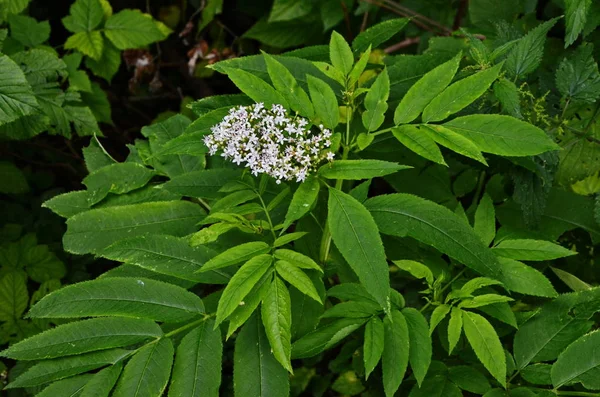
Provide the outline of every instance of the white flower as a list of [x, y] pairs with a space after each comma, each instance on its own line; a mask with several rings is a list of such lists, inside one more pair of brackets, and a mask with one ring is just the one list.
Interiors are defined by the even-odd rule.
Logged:
[[322, 148], [331, 146], [331, 131], [319, 125], [320, 133], [313, 133], [310, 129], [311, 125], [307, 120], [301, 117], [289, 117], [285, 108], [280, 105], [274, 105], [269, 109], [264, 107], [264, 103], [257, 103], [250, 106], [239, 106], [231, 109], [221, 122], [211, 128], [211, 134], [207, 135], [203, 140], [211, 155], [221, 152], [221, 156], [237, 164], [241, 164], [249, 168], [252, 174], [266, 173], [275, 178], [277, 183], [286, 180], [304, 181], [309, 173], [315, 170], [318, 165], [325, 160], [332, 161], [335, 155], [330, 151], [325, 152]]

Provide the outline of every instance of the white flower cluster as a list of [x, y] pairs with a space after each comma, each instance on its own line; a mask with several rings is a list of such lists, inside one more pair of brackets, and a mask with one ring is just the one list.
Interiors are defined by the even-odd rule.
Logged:
[[211, 133], [204, 138], [204, 143], [209, 149], [211, 156], [221, 150], [223, 157], [232, 161], [250, 168], [252, 174], [265, 173], [275, 178], [278, 184], [283, 180], [295, 180], [300, 182], [305, 180], [310, 171], [314, 170], [324, 160], [333, 161], [334, 153], [326, 149], [331, 145], [331, 131], [319, 125], [320, 133], [312, 133], [307, 119], [300, 117], [289, 117], [286, 110], [283, 106], [276, 104], [269, 109], [264, 107], [264, 103], [257, 103], [253, 105], [233, 107], [220, 123], [212, 127]]

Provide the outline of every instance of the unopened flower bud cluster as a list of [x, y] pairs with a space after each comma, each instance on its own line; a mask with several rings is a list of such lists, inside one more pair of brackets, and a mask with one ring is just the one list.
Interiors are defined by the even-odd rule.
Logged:
[[331, 131], [320, 125], [318, 133], [311, 132], [308, 120], [301, 117], [290, 117], [284, 107], [278, 104], [272, 105], [270, 109], [265, 107], [263, 103], [258, 103], [248, 106], [240, 106], [232, 108], [227, 116], [218, 124], [212, 127], [211, 133], [203, 139], [212, 156], [219, 151], [223, 157], [230, 160], [236, 164], [248, 167], [253, 175], [265, 173], [275, 178], [278, 184], [283, 180], [304, 181], [309, 173], [314, 170], [324, 160], [332, 161], [334, 157], [333, 153], [327, 149], [331, 144]]

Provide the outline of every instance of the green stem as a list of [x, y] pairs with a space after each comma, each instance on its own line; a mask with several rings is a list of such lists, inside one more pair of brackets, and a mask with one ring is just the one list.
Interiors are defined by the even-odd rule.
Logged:
[[163, 336], [165, 337], [170, 337], [186, 330], [200, 324], [210, 318], [214, 316], [216, 314], [204, 314], [206, 315], [202, 318], [187, 324], [181, 327], [169, 332], [168, 333]]
[[562, 124], [565, 118], [567, 110], [570, 104], [570, 98], [566, 100], [565, 106], [562, 113], [560, 117], [559, 124]]
[[273, 224], [268, 210], [261, 195], [258, 191], [255, 191], [258, 196], [259, 199], [262, 207], [265, 214], [270, 227], [270, 229], [274, 242], [277, 238], [277, 237], [275, 233]]
[[[440, 293], [442, 293], [448, 289], [457, 279], [465, 273], [466, 269], [467, 268], [463, 268], [456, 276], [451, 279], [449, 283], [444, 286], [440, 291]], [[431, 307], [432, 302], [430, 301], [424, 306], [420, 309], [420, 312], [424, 312], [430, 305]]]
[[388, 132], [392, 130], [395, 127], [390, 127], [392, 128], [388, 128], [377, 131], [370, 134], [370, 135], [375, 136], [377, 136]]

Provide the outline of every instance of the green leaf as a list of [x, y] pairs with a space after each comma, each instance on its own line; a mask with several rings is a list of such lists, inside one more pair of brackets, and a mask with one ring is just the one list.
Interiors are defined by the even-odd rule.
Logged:
[[448, 349], [450, 355], [458, 343], [460, 338], [462, 330], [462, 310], [456, 307], [452, 307], [450, 318], [448, 326]]
[[336, 127], [339, 122], [338, 102], [334, 92], [330, 86], [325, 82], [310, 75], [306, 75], [310, 96], [315, 110], [316, 116], [326, 128], [333, 129]]
[[273, 242], [273, 246], [274, 248], [284, 246], [293, 242], [300, 239], [308, 234], [308, 232], [295, 232], [293, 233], [289, 233], [279, 237]]
[[565, 48], [573, 44], [586, 25], [586, 17], [590, 9], [592, 2], [591, 0], [565, 0], [566, 10], [566, 19], [565, 21], [566, 25]]
[[262, 102], [266, 107], [270, 108], [272, 105], [279, 104], [287, 108], [289, 106], [284, 96], [269, 84], [260, 78], [246, 71], [240, 69], [226, 68], [224, 71], [236, 86], [245, 94], [256, 102]]
[[171, 339], [167, 338], [162, 338], [156, 343], [142, 347], [129, 361], [126, 365], [112, 395], [115, 397], [157, 397], [162, 396], [169, 380], [173, 363], [174, 348]]
[[502, 106], [503, 111], [516, 118], [522, 119], [521, 106], [519, 92], [517, 86], [513, 82], [502, 77], [495, 82], [493, 86], [493, 91], [495, 96]]
[[[348, 86], [353, 87], [357, 84], [367, 65], [371, 54], [371, 46], [369, 45], [363, 52], [359, 59], [359, 61], [355, 63], [348, 77]], [[343, 75], [339, 74], [341, 75], [334, 79], [342, 84], [344, 83]], [[329, 67], [331, 66], [325, 63], [324, 67], [334, 73], [338, 71]], [[389, 93], [389, 83], [388, 85], [388, 95]], [[389, 75], [388, 80], [389, 82]]]
[[158, 273], [198, 283], [221, 284], [226, 284], [231, 277], [227, 272], [219, 271], [212, 271], [202, 274], [195, 274], [214, 254], [211, 250], [205, 247], [192, 247], [183, 239], [165, 235], [148, 235], [119, 241], [101, 251], [100, 255], [109, 259], [134, 265]]
[[521, 370], [521, 377], [528, 382], [535, 385], [552, 385], [551, 375], [551, 371], [552, 365], [544, 363], [540, 363], [527, 366]]
[[465, 108], [486, 92], [491, 85], [497, 78], [503, 64], [501, 63], [491, 68], [480, 72], [466, 78], [462, 79], [448, 87], [431, 101], [423, 111], [422, 120], [427, 123], [443, 120]]
[[412, 260], [401, 260], [392, 262], [399, 268], [409, 273], [414, 277], [418, 279], [425, 279], [428, 285], [433, 285], [434, 281], [434, 276], [430, 268], [423, 264]]
[[217, 325], [224, 321], [236, 308], [240, 304], [256, 283], [270, 269], [272, 262], [272, 256], [264, 254], [256, 256], [246, 262], [235, 274], [226, 287], [219, 301], [216, 316], [216, 321]]
[[392, 397], [396, 393], [404, 377], [408, 365], [409, 357], [409, 332], [407, 322], [402, 313], [396, 310], [392, 310], [390, 314], [386, 315], [383, 322], [384, 326], [384, 350], [382, 356], [382, 363], [383, 383], [386, 397]]
[[506, 360], [497, 358], [504, 357], [504, 350], [496, 332], [491, 324], [483, 317], [475, 313], [467, 311], [463, 311], [463, 326], [466, 337], [477, 356], [484, 366], [499, 383], [504, 386], [506, 383]]
[[90, 32], [99, 26], [103, 19], [104, 13], [101, 5], [98, 0], [77, 0], [70, 6], [70, 14], [66, 17], [62, 19], [62, 21], [66, 29], [73, 33], [84, 32]]
[[268, 291], [263, 299], [261, 306], [261, 317], [270, 346], [274, 356], [281, 365], [292, 374], [293, 370], [291, 364], [291, 302], [289, 292], [283, 281], [279, 277], [275, 277], [270, 286]]
[[309, 98], [305, 91], [299, 86], [296, 80], [289, 70], [273, 57], [268, 54], [263, 52], [269, 75], [274, 86], [281, 95], [285, 98], [291, 109], [297, 112], [301, 115], [310, 119], [314, 118], [314, 110]]
[[496, 255], [511, 259], [533, 261], [540, 261], [551, 260], [574, 255], [578, 253], [551, 242], [542, 240], [522, 239], [505, 239], [492, 248]]
[[0, 320], [8, 322], [16, 322], [22, 315], [28, 306], [29, 296], [26, 281], [26, 277], [24, 273], [14, 271], [4, 274], [0, 281]]
[[[91, 84], [91, 88], [89, 91], [83, 87], [89, 79], [87, 73], [83, 71], [78, 71], [78, 73], [82, 74], [85, 78], [79, 89], [82, 89], [82, 102], [89, 107], [97, 120], [104, 123], [111, 124], [112, 126], [111, 106], [106, 93], [100, 86], [100, 85], [95, 82]], [[70, 82], [71, 85], [76, 84], [71, 77]]]
[[123, 366], [122, 362], [120, 362], [111, 366], [101, 370], [94, 374], [92, 378], [85, 384], [79, 397], [108, 397], [122, 372]]
[[421, 312], [413, 308], [406, 308], [401, 311], [407, 323], [410, 343], [409, 344], [409, 359], [413, 374], [417, 380], [418, 385], [422, 386], [426, 375], [430, 367], [432, 355], [432, 341], [429, 332], [427, 321]]
[[473, 367], [465, 365], [450, 366], [448, 375], [449, 379], [462, 389], [475, 394], [482, 395], [491, 389], [491, 385], [484, 375]]
[[372, 198], [366, 201], [365, 205], [372, 215], [381, 233], [402, 237], [409, 236], [435, 248], [480, 273], [487, 276], [497, 278], [502, 281], [502, 274], [498, 261], [493, 254], [481, 241], [470, 226], [465, 224], [459, 217], [446, 208], [430, 201], [408, 194], [391, 194]]
[[593, 54], [594, 47], [592, 43], [584, 43], [578, 47], [572, 56], [564, 58], [560, 64], [556, 73], [556, 85], [561, 94], [565, 97], [588, 102], [594, 102], [600, 95], [600, 74], [598, 70], [598, 65], [594, 59]]
[[124, 238], [130, 238], [150, 233], [158, 233], [179, 236], [183, 236], [196, 231], [196, 224], [205, 213], [200, 206], [186, 201], [166, 201], [164, 202], [152, 202], [121, 206], [95, 209], [73, 216], [67, 220], [67, 231], [63, 238], [64, 250], [74, 253], [97, 253], [108, 246]]
[[13, 121], [22, 116], [30, 114], [38, 110], [38, 104], [33, 94], [31, 87], [27, 81], [20, 67], [12, 60], [8, 56], [0, 55], [0, 73], [2, 76], [0, 83], [0, 125]]
[[368, 301], [349, 301], [345, 302], [342, 302], [325, 311], [321, 317], [324, 318], [369, 318], [381, 312], [381, 308], [376, 302]]
[[[411, 397], [461, 397], [463, 395], [458, 387], [448, 379], [449, 378], [445, 375], [437, 375], [430, 377], [419, 388], [419, 385], [415, 385], [412, 389], [409, 395]], [[501, 396], [493, 396], [496, 397], [506, 397], [503, 395]]]
[[61, 325], [26, 339], [1, 352], [0, 355], [17, 360], [40, 360], [84, 353], [111, 348], [128, 346], [152, 338], [159, 338], [162, 334], [162, 330], [153, 321], [144, 319], [107, 317], [103, 318], [90, 319]]
[[506, 289], [528, 295], [547, 297], [555, 297], [557, 294], [554, 288], [548, 279], [540, 272], [534, 268], [512, 259], [500, 257], [498, 259], [503, 269], [503, 276], [502, 281]]
[[167, 37], [159, 28], [155, 22], [149, 15], [141, 13], [139, 10], [125, 9], [109, 17], [104, 26], [104, 32], [107, 38], [113, 43], [115, 47], [121, 50], [143, 47], [154, 42], [161, 41]]
[[389, 40], [406, 26], [409, 21], [409, 18], [394, 18], [379, 23], [370, 27], [356, 36], [352, 43], [352, 48], [355, 53], [359, 54], [367, 50], [369, 46], [375, 48]]
[[221, 372], [223, 348], [220, 329], [214, 329], [214, 320], [210, 319], [203, 322], [184, 337], [177, 348], [171, 381], [168, 394], [171, 397], [185, 396], [194, 397], [219, 397], [219, 389], [221, 382]]
[[228, 249], [214, 257], [204, 264], [198, 271], [200, 272], [204, 272], [234, 265], [243, 262], [245, 262], [259, 255], [268, 253], [270, 249], [269, 245], [260, 241], [250, 242], [241, 244]]
[[390, 304], [389, 299], [389, 268], [387, 264], [385, 254], [377, 226], [372, 217], [364, 206], [351, 196], [336, 189], [330, 189], [328, 205], [329, 215], [329, 225], [334, 243], [358, 277], [361, 282], [374, 297], [384, 310], [389, 311]]
[[108, 193], [119, 194], [123, 194], [142, 187], [146, 185], [155, 174], [153, 171], [139, 164], [130, 162], [116, 163], [99, 169], [89, 174], [83, 181], [90, 192], [89, 201], [94, 204], [105, 198]]
[[410, 150], [427, 159], [439, 164], [446, 165], [446, 163], [439, 148], [433, 139], [423, 131], [414, 125], [402, 125], [392, 129], [392, 133], [398, 141]]
[[434, 330], [439, 324], [448, 314], [451, 310], [451, 306], [445, 304], [437, 306], [431, 314], [429, 331], [429, 335], [432, 335]]
[[570, 288], [574, 291], [580, 291], [590, 289], [592, 288], [592, 286], [570, 273], [557, 268], [551, 267], [552, 270], [556, 275], [562, 281]]
[[528, 74], [534, 71], [540, 65], [543, 54], [545, 40], [548, 32], [556, 23], [560, 17], [552, 19], [541, 24], [527, 33], [524, 37], [519, 40], [509, 53], [505, 63], [505, 69], [510, 77], [514, 77], [516, 79], [523, 78]]
[[313, 8], [313, 3], [300, 0], [274, 0], [272, 8], [268, 20], [270, 23], [278, 21], [287, 21], [303, 17], [310, 13]]
[[246, 323], [237, 337], [235, 343], [233, 381], [235, 396], [252, 396], [263, 397], [288, 396], [290, 391], [289, 376], [285, 368], [281, 366], [274, 356], [259, 316], [254, 314]]
[[509, 116], [497, 115], [470, 115], [457, 118], [444, 124], [444, 125], [473, 142], [481, 151], [506, 156], [525, 156], [534, 155], [554, 150], [558, 150], [559, 146], [548, 137], [544, 131], [532, 125]]
[[93, 379], [93, 375], [89, 374], [86, 374], [74, 377], [55, 382], [43, 389], [40, 393], [36, 394], [36, 397], [53, 397], [57, 396], [72, 397], [78, 396], [79, 397], [83, 396], [82, 391], [87, 383]]
[[0, 161], [0, 177], [3, 182], [0, 188], [0, 193], [11, 194], [20, 194], [25, 193], [29, 191], [29, 186], [26, 178], [23, 172], [16, 166], [12, 162]]
[[396, 125], [409, 123], [417, 118], [429, 103], [445, 89], [452, 80], [458, 69], [462, 54], [462, 52], [449, 61], [438, 66], [421, 77], [408, 91], [396, 109], [394, 115], [394, 122]]
[[173, 178], [168, 182], [163, 185], [163, 188], [171, 192], [183, 195], [189, 197], [194, 197], [210, 199], [215, 199], [221, 197], [223, 193], [219, 193], [219, 189], [229, 181], [237, 179], [241, 174], [240, 170], [220, 168], [190, 172]]
[[205, 97], [188, 104], [187, 107], [193, 111], [198, 116], [202, 116], [214, 110], [224, 108], [230, 109], [237, 106], [246, 106], [251, 105], [254, 103], [250, 98], [243, 94], [229, 94], [227, 95], [217, 95]]
[[334, 346], [346, 337], [362, 326], [367, 320], [367, 318], [341, 318], [328, 323], [307, 334], [292, 344], [292, 359], [312, 357]]
[[279, 249], [274, 252], [274, 257], [285, 261], [290, 263], [299, 268], [304, 269], [311, 269], [316, 270], [323, 273], [323, 269], [313, 260], [309, 257], [305, 255], [295, 251], [287, 249]]
[[455, 152], [478, 161], [487, 166], [487, 163], [481, 152], [480, 148], [471, 140], [456, 132], [452, 129], [439, 125], [423, 125], [421, 130], [437, 143]]
[[101, 58], [104, 48], [104, 40], [99, 31], [94, 31], [90, 32], [78, 32], [68, 38], [64, 45], [64, 49], [74, 49], [95, 60], [99, 60]]
[[377, 317], [372, 317], [367, 323], [365, 328], [363, 350], [365, 373], [366, 380], [368, 378], [370, 373], [374, 370], [382, 355], [384, 348], [384, 326], [381, 320]]
[[388, 108], [387, 100], [388, 100], [390, 89], [390, 81], [387, 69], [383, 69], [369, 89], [364, 100], [364, 105], [366, 110], [362, 115], [362, 122], [367, 131], [367, 132], [374, 131], [380, 127], [384, 121], [386, 112]]
[[474, 229], [481, 239], [484, 245], [490, 245], [494, 239], [496, 234], [496, 226], [495, 211], [493, 202], [489, 195], [486, 192], [482, 197], [476, 210], [474, 220]]
[[600, 341], [600, 331], [595, 331], [581, 337], [567, 347], [558, 357], [551, 370], [551, 376], [553, 387], [558, 388], [570, 382], [580, 383], [587, 389], [595, 390], [600, 389], [600, 381], [598, 377], [600, 370], [600, 357], [596, 354]]
[[8, 20], [11, 33], [11, 38], [21, 43], [26, 47], [35, 47], [43, 43], [49, 39], [50, 33], [50, 25], [48, 21], [39, 22], [31, 17], [23, 15], [11, 15]]
[[95, 136], [89, 140], [91, 141], [88, 146], [82, 149], [83, 154], [86, 168], [90, 173], [96, 171], [101, 168], [112, 164], [117, 163], [107, 152], [98, 139], [99, 138]]
[[320, 167], [318, 174], [323, 177], [329, 179], [336, 179], [353, 180], [368, 179], [388, 175], [404, 169], [409, 169], [413, 167], [380, 160], [337, 160]]
[[122, 349], [112, 349], [97, 352], [93, 352], [70, 357], [64, 357], [40, 362], [18, 377], [6, 387], [10, 388], [29, 387], [41, 385], [99, 368], [116, 363], [126, 357], [130, 352]]
[[330, 56], [331, 64], [345, 75], [348, 75], [352, 69], [354, 62], [354, 58], [352, 50], [344, 38], [340, 34], [333, 30], [329, 44], [330, 48]]
[[[299, 46], [306, 43], [313, 35], [308, 29], [315, 26], [308, 25], [303, 19], [298, 20], [275, 22], [268, 22], [267, 18], [262, 18], [248, 30], [244, 33], [243, 37], [257, 40], [270, 46], [282, 49]], [[315, 30], [320, 33], [319, 29]]]
[[477, 308], [488, 305], [493, 304], [506, 302], [513, 301], [513, 299], [509, 297], [495, 294], [483, 294], [471, 298], [467, 298], [461, 301], [458, 307], [463, 308]]
[[295, 287], [301, 292], [305, 294], [321, 304], [322, 302], [318, 292], [310, 279], [302, 270], [288, 262], [283, 260], [278, 260], [275, 264], [276, 271], [281, 277]]
[[136, 317], [168, 322], [185, 321], [204, 312], [204, 305], [198, 296], [180, 287], [162, 282], [146, 279], [106, 277], [94, 280], [82, 282], [64, 287], [46, 296], [33, 306], [27, 316], [34, 318], [75, 318], [113, 315], [127, 317]]
[[121, 62], [121, 52], [111, 42], [107, 41], [104, 44], [104, 49], [99, 61], [89, 57], [85, 59], [85, 65], [91, 70], [94, 75], [101, 77], [107, 81], [110, 82], [119, 69]]
[[238, 306], [230, 316], [229, 319], [229, 324], [227, 334], [227, 339], [241, 326], [248, 320], [265, 297], [270, 288], [272, 278], [272, 274], [268, 272], [256, 283], [244, 299], [244, 305]]

